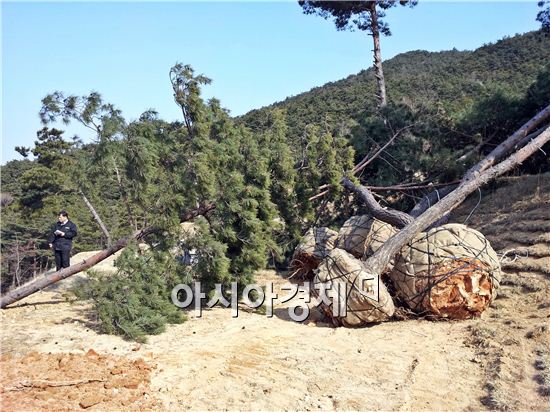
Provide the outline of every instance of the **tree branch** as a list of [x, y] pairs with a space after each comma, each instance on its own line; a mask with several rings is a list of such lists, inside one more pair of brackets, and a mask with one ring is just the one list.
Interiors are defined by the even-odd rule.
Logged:
[[112, 241], [111, 236], [108, 230], [104, 224], [101, 218], [91, 203], [85, 195], [81, 189], [79, 189], [79, 192], [84, 202], [92, 214], [92, 215], [100, 227], [100, 228], [106, 237], [107, 247], [111, 247]]
[[356, 174], [361, 171], [369, 164], [377, 158], [388, 146], [392, 144], [395, 139], [404, 131], [412, 127], [413, 125], [408, 126], [404, 127], [399, 130], [395, 133], [393, 135], [384, 145], [371, 156], [367, 156], [364, 158], [352, 169], [352, 174]]
[[[435, 205], [428, 209], [387, 241], [369, 258], [365, 262], [365, 267], [370, 275], [380, 275], [385, 269], [390, 261], [401, 248], [410, 241], [420, 232], [424, 230], [444, 215], [458, 206], [471, 193], [494, 178], [503, 174], [520, 164], [537, 151], [546, 143], [550, 141], [550, 126], [548, 128], [524, 147], [520, 149], [508, 158], [495, 166], [482, 168], [494, 160], [485, 158], [471, 170], [476, 170], [475, 177], [471, 172], [467, 174], [458, 188], [442, 199]], [[506, 141], [514, 141], [517, 137], [517, 132]]]
[[347, 189], [356, 194], [369, 210], [370, 214], [376, 218], [400, 228], [405, 226], [415, 220], [412, 216], [400, 211], [392, 209], [385, 209], [381, 207], [372, 194], [366, 187], [356, 185], [348, 179], [344, 177], [343, 182], [343, 186]]
[[460, 183], [460, 180], [455, 181], [444, 183], [435, 183], [419, 184], [415, 183], [405, 184], [401, 184], [390, 186], [364, 186], [371, 191], [404, 191], [424, 189], [430, 188], [447, 187], [452, 186], [456, 187], [457, 184]]
[[455, 184], [443, 188], [440, 190], [436, 189], [427, 195], [423, 197], [421, 201], [415, 205], [413, 209], [409, 213], [410, 216], [416, 217], [420, 216], [423, 212], [433, 205], [439, 201], [444, 197], [456, 189], [457, 185]]
[[[367, 155], [351, 170], [351, 174], [355, 175], [360, 172], [373, 161], [380, 156], [387, 147], [392, 144], [395, 139], [405, 130], [414, 126], [410, 125], [400, 129], [395, 133], [392, 136], [385, 144], [372, 155]], [[312, 201], [322, 197], [329, 193], [330, 184], [323, 184], [317, 190], [322, 191], [317, 194], [307, 200]]]

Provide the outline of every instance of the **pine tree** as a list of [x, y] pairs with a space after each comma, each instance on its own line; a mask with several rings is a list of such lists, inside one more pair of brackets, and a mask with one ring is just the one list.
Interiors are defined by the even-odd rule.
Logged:
[[382, 61], [380, 47], [380, 34], [385, 35], [391, 35], [389, 27], [386, 23], [381, 20], [385, 15], [384, 11], [398, 4], [405, 5], [413, 7], [417, 4], [417, 0], [373, 0], [351, 1], [321, 1], [299, 0], [299, 3], [305, 14], [315, 14], [326, 19], [333, 18], [337, 30], [352, 30], [356, 28], [361, 31], [365, 31], [373, 37], [374, 51], [374, 68], [377, 81], [378, 91], [379, 106], [383, 107], [387, 105], [386, 85], [382, 65]]
[[542, 9], [537, 15], [536, 20], [541, 23], [541, 27], [543, 31], [548, 32], [546, 33], [550, 32], [550, 1], [549, 1], [542, 0], [538, 2], [538, 6]]
[[[282, 229], [276, 206], [271, 199], [272, 178], [270, 168], [274, 161], [253, 133], [242, 125], [237, 126], [215, 98], [205, 103], [200, 96], [200, 85], [206, 82], [204, 77], [195, 77], [190, 66], [177, 65], [170, 71], [173, 84], [187, 84], [183, 96], [175, 95], [185, 117], [183, 123], [168, 124], [158, 119], [152, 111], [145, 112], [139, 120], [126, 125], [120, 130], [120, 139], [111, 143], [119, 145], [118, 158], [129, 201], [137, 216], [158, 228], [147, 240], [153, 248], [144, 255], [154, 254], [156, 264], [164, 263], [165, 271], [170, 270], [159, 282], [163, 282], [166, 292], [178, 283], [201, 282], [205, 293], [210, 293], [217, 282], [227, 286], [233, 281], [237, 281], [240, 289], [252, 281], [255, 271], [266, 266], [268, 257], [281, 254], [274, 234]], [[104, 289], [94, 282], [89, 293], [97, 304], [96, 308], [111, 331], [134, 337], [158, 330], [142, 328], [137, 320], [138, 312], [116, 310], [108, 301], [142, 302], [141, 292], [135, 289], [150, 269], [140, 254], [125, 254], [125, 259], [111, 288]], [[195, 221], [196, 235], [182, 239], [179, 230], [179, 219], [185, 211], [205, 203], [215, 204], [216, 208], [204, 218]], [[190, 266], [177, 266], [171, 252], [177, 245], [186, 249], [196, 249], [198, 263]], [[128, 265], [132, 268], [132, 277], [127, 277]], [[152, 302], [148, 302], [147, 307], [156, 307]], [[117, 297], [125, 290], [125, 297]], [[169, 299], [169, 293], [164, 295], [164, 299]], [[117, 322], [122, 328], [115, 327]]]

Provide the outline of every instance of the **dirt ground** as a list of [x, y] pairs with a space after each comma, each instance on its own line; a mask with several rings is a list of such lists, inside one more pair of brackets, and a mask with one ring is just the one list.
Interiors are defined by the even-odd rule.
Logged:
[[48, 353], [30, 352], [25, 355], [2, 355], [1, 361], [4, 371], [1, 382], [2, 388], [2, 410], [45, 410], [68, 411], [89, 408], [98, 404], [106, 410], [149, 410], [156, 405], [156, 401], [150, 397], [150, 372], [153, 367], [142, 359], [130, 360], [124, 357], [109, 355], [100, 355], [91, 349], [86, 354], [74, 353]]
[[[418, 319], [394, 321], [358, 329], [333, 328], [315, 311], [307, 322], [297, 323], [289, 319], [288, 304], [277, 304], [272, 318], [257, 312], [241, 310], [237, 318], [232, 318], [229, 309], [217, 308], [205, 310], [199, 319], [189, 312], [189, 320], [181, 325], [169, 326], [163, 334], [149, 337], [148, 343], [139, 345], [114, 336], [99, 334], [89, 303], [74, 301], [63, 286], [38, 293], [0, 312], [2, 323], [0, 392], [3, 410], [182, 410], [323, 410], [474, 411], [487, 409], [550, 411], [550, 334], [548, 327], [550, 312], [550, 180], [549, 174], [508, 180], [494, 192], [482, 192], [481, 203], [476, 195], [455, 212], [453, 220], [462, 223], [473, 211], [467, 223], [483, 231], [500, 253], [508, 252], [503, 261], [505, 273], [499, 297], [479, 319], [457, 322], [435, 322]], [[287, 282], [273, 272], [263, 271], [257, 280], [260, 285], [272, 279], [278, 291]]]

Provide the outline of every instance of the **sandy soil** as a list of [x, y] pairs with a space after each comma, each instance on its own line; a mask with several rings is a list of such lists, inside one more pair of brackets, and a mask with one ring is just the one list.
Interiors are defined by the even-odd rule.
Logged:
[[[26, 387], [20, 390], [6, 390], [33, 380], [89, 379], [91, 375], [107, 378], [118, 361], [124, 363], [123, 377], [136, 372], [135, 362], [147, 364], [146, 374], [139, 375], [138, 389], [129, 389], [119, 382], [114, 387], [120, 391], [136, 390], [118, 398], [96, 383], [102, 391], [98, 402], [88, 406], [89, 410], [155, 409], [234, 410], [388, 410], [408, 411], [429, 410], [471, 411], [483, 409], [550, 411], [547, 384], [541, 376], [544, 365], [541, 360], [549, 352], [550, 282], [544, 270], [550, 251], [550, 240], [545, 237], [548, 232], [550, 194], [547, 174], [542, 182], [533, 179], [529, 193], [539, 193], [521, 201], [509, 195], [516, 186], [526, 187], [526, 183], [511, 181], [498, 195], [502, 204], [493, 203], [494, 195], [484, 198], [469, 222], [473, 227], [482, 228], [500, 251], [523, 247], [539, 251], [526, 258], [524, 250], [512, 252], [507, 259], [507, 268], [500, 296], [480, 319], [458, 322], [435, 322], [415, 319], [390, 322], [359, 329], [333, 328], [315, 312], [307, 323], [296, 323], [289, 319], [287, 305], [276, 305], [272, 319], [257, 312], [241, 310], [238, 318], [232, 318], [229, 309], [217, 308], [203, 311], [202, 317], [196, 319], [191, 311], [187, 323], [168, 327], [166, 333], [150, 337], [148, 343], [140, 345], [112, 336], [97, 333], [97, 324], [89, 303], [72, 301], [64, 287], [38, 293], [1, 312], [2, 328], [1, 353], [3, 410], [55, 410], [68, 395], [59, 388]], [[76, 357], [75, 370], [65, 376], [47, 374], [69, 353]], [[86, 387], [88, 383], [73, 387], [72, 408], [83, 409], [81, 403], [90, 394]], [[258, 278], [259, 285], [273, 279], [278, 290], [286, 282], [274, 272], [264, 271]], [[454, 221], [462, 222], [474, 206], [467, 202], [455, 215]], [[29, 351], [40, 354], [35, 360], [40, 366], [30, 369], [31, 360], [19, 362]], [[98, 353], [102, 361], [86, 367], [90, 348]], [[506, 229], [512, 220], [518, 225], [516, 241]], [[38, 397], [55, 402], [27, 402]]]
[[85, 354], [66, 353], [50, 354], [31, 352], [23, 356], [13, 355], [2, 355], [2, 365], [4, 369], [1, 379], [3, 410], [46, 410], [67, 411], [85, 409], [98, 405], [107, 410], [149, 410], [157, 405], [157, 401], [149, 396], [150, 372], [153, 367], [140, 358], [132, 361], [124, 357], [109, 355], [100, 355], [91, 349]]
[[[41, 353], [73, 353], [83, 355], [92, 348], [99, 353], [134, 359], [147, 355], [147, 359], [157, 366], [151, 378], [151, 393], [160, 402], [161, 408], [226, 409], [370, 409], [376, 410], [461, 409], [476, 405], [482, 394], [482, 371], [471, 362], [476, 350], [463, 345], [471, 322], [453, 323], [436, 323], [415, 320], [382, 324], [362, 329], [334, 328], [323, 322], [296, 323], [289, 319], [287, 308], [276, 306], [273, 318], [241, 310], [238, 318], [232, 318], [229, 310], [220, 308], [204, 311], [202, 318], [194, 318], [191, 311], [188, 323], [172, 326], [163, 334], [150, 337], [147, 344], [137, 345], [114, 336], [97, 334], [86, 303], [67, 303], [58, 292], [43, 292], [25, 300], [24, 304], [2, 312], [4, 327], [1, 352], [15, 356], [26, 353], [29, 349]], [[260, 280], [274, 279], [280, 287], [285, 282], [268, 271]], [[89, 409], [107, 410], [99, 403]], [[26, 392], [19, 392], [19, 396], [26, 397]]]

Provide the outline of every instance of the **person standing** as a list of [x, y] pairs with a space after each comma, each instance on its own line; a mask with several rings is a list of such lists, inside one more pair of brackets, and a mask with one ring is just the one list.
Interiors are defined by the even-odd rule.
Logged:
[[58, 271], [62, 268], [70, 267], [70, 253], [72, 246], [72, 240], [77, 234], [77, 228], [75, 224], [69, 220], [68, 214], [65, 210], [61, 210], [58, 217], [58, 221], [52, 227], [49, 237], [49, 247], [54, 250], [55, 256], [56, 270]]

